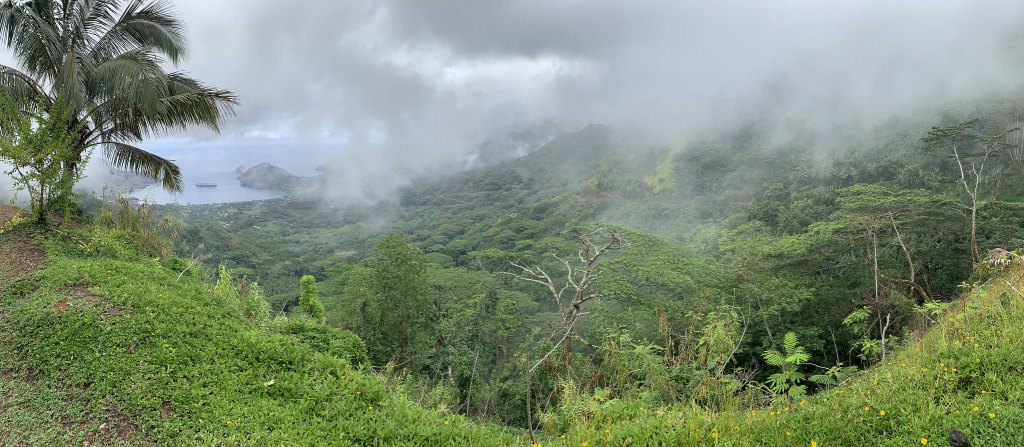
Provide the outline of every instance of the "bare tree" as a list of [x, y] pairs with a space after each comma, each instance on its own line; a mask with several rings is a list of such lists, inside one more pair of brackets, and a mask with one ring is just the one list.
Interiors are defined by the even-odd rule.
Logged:
[[564, 341], [572, 336], [575, 324], [580, 316], [583, 315], [582, 306], [587, 302], [604, 297], [604, 293], [592, 291], [592, 285], [600, 276], [595, 268], [598, 261], [610, 251], [621, 249], [624, 243], [619, 233], [602, 228], [593, 232], [581, 235], [582, 247], [575, 258], [563, 258], [555, 254], [551, 255], [565, 267], [564, 279], [557, 279], [540, 266], [529, 267], [519, 262], [510, 262], [519, 272], [499, 272], [515, 279], [541, 284], [546, 288], [557, 307], [563, 324], [564, 333], [552, 349], [535, 364], [531, 371], [549, 357]]
[[971, 119], [955, 125], [944, 127], [933, 127], [924, 139], [929, 145], [946, 150], [956, 162], [959, 172], [959, 182], [967, 195], [970, 214], [971, 250], [973, 264], [980, 262], [980, 255], [977, 242], [977, 213], [979, 206], [979, 190], [982, 184], [987, 163], [1009, 145], [1006, 141], [1007, 137], [1019, 129], [1010, 129], [995, 135], [979, 135], [972, 130], [977, 123], [978, 119]]
[[[916, 282], [916, 270], [911, 253], [904, 241], [895, 220], [894, 214], [890, 213], [889, 217], [896, 239], [904, 254], [908, 263], [909, 279], [907, 280], [894, 279], [894, 281], [910, 285], [915, 290], [921, 295], [922, 299], [926, 302], [931, 300], [930, 296], [922, 286]], [[877, 274], [877, 253], [876, 255], [876, 276]], [[877, 283], [877, 275], [876, 277], [876, 285]]]
[[1024, 114], [1024, 109], [1018, 109], [1012, 121], [1008, 121], [1008, 127], [1017, 129], [1006, 136], [1007, 140], [1011, 162], [1016, 163], [1023, 174], [1024, 172], [1024, 131], [1021, 130], [1024, 125], [1024, 121], [1022, 121], [1022, 114]]

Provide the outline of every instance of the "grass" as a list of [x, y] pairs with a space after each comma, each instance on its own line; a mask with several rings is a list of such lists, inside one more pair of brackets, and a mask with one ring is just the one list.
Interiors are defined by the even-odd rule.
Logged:
[[[176, 282], [178, 272], [142, 255], [119, 259], [89, 254], [75, 241], [51, 238], [47, 243], [48, 264], [44, 268], [7, 285], [0, 294], [0, 330], [11, 365], [32, 373], [32, 381], [12, 377], [2, 382], [8, 408], [0, 420], [17, 426], [6, 439], [34, 445], [76, 445], [106, 433], [99, 426], [112, 419], [131, 425], [126, 436], [107, 443], [170, 445], [515, 445], [519, 438], [450, 414], [420, 408], [400, 396], [389, 393], [376, 375], [351, 367], [345, 360], [317, 352], [293, 336], [269, 333], [213, 300], [200, 279], [186, 275]], [[54, 423], [84, 414], [84, 423], [50, 431]], [[75, 232], [75, 240], [90, 241], [90, 230]], [[117, 253], [139, 253], [125, 243]]]
[[[152, 259], [129, 241], [98, 229], [73, 230], [68, 237], [40, 238], [31, 227], [20, 226], [0, 234], [0, 249], [6, 257], [39, 251], [30, 241], [45, 241], [47, 259], [0, 270], [0, 445], [360, 445], [381, 446], [530, 445], [522, 432], [477, 423], [443, 411], [423, 408], [387, 388], [379, 377], [273, 326], [259, 327], [213, 297], [202, 280]], [[662, 445], [774, 446], [947, 445], [951, 428], [965, 432], [974, 447], [1024, 445], [1024, 349], [1024, 266], [1014, 263], [954, 304], [924, 336], [893, 353], [885, 364], [872, 368], [840, 388], [782, 407], [713, 413], [696, 407], [646, 407], [636, 401], [590, 399], [571, 419], [569, 427], [551, 427], [538, 433], [538, 443], [545, 446]]]
[[963, 431], [974, 447], [1024, 445], [1024, 369], [1024, 293], [1024, 266], [1015, 263], [957, 302], [938, 323], [922, 337], [892, 355], [885, 364], [870, 369], [842, 387], [786, 406], [756, 410], [713, 413], [695, 408], [645, 408], [633, 402], [613, 401], [597, 403], [564, 433], [548, 433], [549, 440], [542, 444], [550, 446], [610, 445], [749, 446], [847, 446], [860, 445], [887, 446], [948, 445], [952, 428]]

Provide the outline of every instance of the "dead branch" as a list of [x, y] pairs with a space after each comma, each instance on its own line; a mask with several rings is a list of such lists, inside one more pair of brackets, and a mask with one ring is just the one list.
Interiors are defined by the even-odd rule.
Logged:
[[[601, 257], [610, 251], [619, 249], [624, 245], [620, 234], [602, 228], [580, 236], [583, 246], [577, 254], [579, 262], [576, 266], [574, 261], [554, 254], [551, 255], [565, 267], [565, 278], [564, 283], [559, 284], [546, 272], [540, 267], [529, 267], [517, 262], [509, 262], [520, 272], [499, 272], [518, 280], [531, 282], [545, 286], [558, 308], [564, 327], [571, 328], [581, 313], [581, 306], [586, 302], [604, 297], [603, 293], [590, 293], [589, 289], [597, 278], [594, 267]], [[594, 237], [603, 232], [608, 232], [610, 240], [600, 245], [594, 242]], [[570, 290], [572, 298], [565, 296]]]

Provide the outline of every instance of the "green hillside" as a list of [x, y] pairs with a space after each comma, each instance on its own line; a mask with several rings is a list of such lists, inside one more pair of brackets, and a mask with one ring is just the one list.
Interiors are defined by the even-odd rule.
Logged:
[[552, 432], [563, 433], [572, 443], [589, 441], [590, 445], [661, 445], [782, 446], [805, 445], [830, 446], [884, 446], [949, 445], [950, 432], [954, 428], [966, 434], [972, 446], [1001, 446], [1024, 445], [1024, 392], [1019, 385], [1024, 382], [1024, 352], [1019, 348], [1024, 341], [1024, 263], [1019, 255], [1011, 255], [1010, 264], [999, 268], [982, 278], [983, 286], [971, 290], [953, 303], [921, 338], [902, 347], [883, 363], [868, 370], [840, 386], [814, 396], [761, 408], [713, 412], [693, 407], [651, 408], [631, 402], [578, 397], [552, 418]]
[[292, 2], [225, 0], [0, 0], [0, 44], [8, 56], [0, 67], [0, 447], [91, 446], [639, 446], [1024, 446], [1024, 56], [1024, 1], [884, 2], [869, 6], [652, 2]]
[[[1002, 98], [894, 122], [849, 139], [798, 134], [779, 137], [768, 122], [701, 136], [673, 146], [657, 145], [607, 126], [592, 125], [561, 134], [523, 156], [404, 188], [395, 200], [364, 208], [298, 198], [223, 205], [159, 208], [179, 256], [213, 270], [223, 265], [244, 282], [259, 281], [276, 316], [301, 314], [300, 290], [316, 281], [327, 327], [356, 334], [366, 346], [366, 361], [400, 396], [523, 436], [531, 430], [542, 445], [696, 443], [716, 432], [720, 443], [784, 445], [797, 441], [849, 445], [943, 439], [954, 426], [973, 436], [1009, 436], [952, 416], [981, 382], [955, 383], [930, 405], [916, 389], [933, 390], [936, 379], [923, 374], [954, 359], [930, 360], [913, 355], [947, 327], [964, 291], [985, 282], [975, 268], [1023, 247], [1022, 150], [1011, 127], [1020, 101]], [[1006, 397], [990, 425], [1012, 417], [1018, 402], [995, 386], [981, 395]], [[915, 365], [919, 374], [905, 380], [878, 376], [903, 364]], [[885, 419], [859, 422], [844, 430], [846, 419], [886, 411]], [[859, 387], [866, 395], [850, 402], [845, 390]]]
[[5, 260], [45, 254], [30, 266], [23, 262], [0, 266], [0, 359], [0, 445], [510, 445], [518, 439], [470, 422], [459, 416], [423, 409], [387, 387], [374, 373], [355, 368], [343, 358], [318, 351], [314, 343], [281, 332], [273, 321], [258, 325], [245, 318], [235, 304], [217, 299], [197, 275], [180, 275], [178, 265], [163, 264], [149, 257], [126, 235], [94, 228], [55, 233], [24, 224], [0, 234], [0, 249]]
[[[421, 407], [389, 386], [395, 383], [333, 355], [320, 352], [306, 339], [280, 333], [274, 322], [252, 323], [235, 304], [218, 299], [200, 275], [180, 275], [179, 264], [154, 260], [124, 235], [94, 227], [56, 232], [24, 224], [7, 227], [0, 238], [4, 259], [18, 259], [0, 268], [0, 335], [4, 339], [0, 375], [0, 444], [27, 445], [528, 445], [526, 431], [489, 427], [446, 412]], [[609, 398], [606, 392], [582, 396], [568, 391], [557, 411], [545, 414], [536, 440], [543, 445], [895, 445], [945, 444], [952, 427], [965, 432], [975, 446], [1004, 446], [1024, 443], [1019, 427], [1024, 425], [1024, 370], [1019, 347], [1024, 339], [1024, 264], [1016, 254], [986, 265], [980, 286], [949, 305], [936, 323], [881, 364], [832, 389], [811, 397], [761, 408], [725, 408], [716, 412], [683, 405], [653, 407], [636, 400]]]
[[[977, 446], [1019, 445], [1024, 413], [1019, 345], [1024, 334], [1024, 281], [1020, 161], [1013, 147], [985, 155], [1012, 108], [1000, 102], [975, 121], [945, 120], [931, 129], [912, 123], [828, 157], [813, 153], [811, 140], [768, 144], [758, 129], [744, 129], [674, 148], [642, 146], [604, 126], [591, 126], [557, 137], [526, 156], [404, 189], [396, 202], [355, 209], [291, 198], [257, 203], [156, 209], [123, 201], [86, 203], [87, 212], [37, 225], [16, 208], [0, 207], [0, 360], [0, 444], [57, 445], [678, 445], [943, 445], [955, 428]], [[965, 189], [941, 133], [958, 128], [973, 163], [990, 163], [971, 196]]]

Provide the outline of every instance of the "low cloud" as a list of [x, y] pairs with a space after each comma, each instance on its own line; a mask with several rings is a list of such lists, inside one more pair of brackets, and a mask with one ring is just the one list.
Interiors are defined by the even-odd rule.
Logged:
[[571, 128], [595, 121], [640, 130], [672, 142], [757, 119], [779, 126], [859, 130], [901, 116], [1021, 88], [1024, 83], [1024, 3], [1001, 0], [819, 2], [810, 0], [679, 2], [647, 0], [520, 0], [515, 2], [314, 0], [288, 5], [268, 0], [181, 0], [176, 3], [191, 32], [193, 55], [182, 67], [201, 80], [239, 92], [243, 105], [220, 136], [200, 131], [188, 135], [190, 141], [243, 143], [273, 140], [287, 141], [331, 165], [334, 195], [346, 203], [368, 203], [392, 197], [394, 190], [418, 177], [443, 175], [464, 167], [478, 144], [507, 131], [550, 121]]

